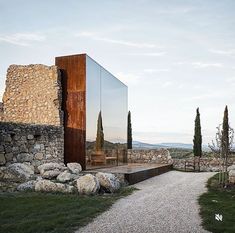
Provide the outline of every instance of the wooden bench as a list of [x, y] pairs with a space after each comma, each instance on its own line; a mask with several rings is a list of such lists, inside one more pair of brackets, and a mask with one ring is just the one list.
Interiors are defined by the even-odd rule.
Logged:
[[117, 164], [117, 157], [115, 156], [109, 156], [111, 157], [106, 157], [106, 164], [110, 162], [109, 161], [113, 164], [113, 163], [116, 164]]
[[105, 153], [101, 151], [102, 152], [96, 152], [91, 154], [91, 165], [95, 165], [93, 166], [100, 165], [106, 165], [107, 163], [116, 164], [117, 164], [117, 158], [116, 156], [112, 156], [106, 157]]
[[106, 164], [106, 160], [104, 152], [100, 151], [96, 152], [95, 152], [91, 154], [91, 165], [95, 165], [93, 166], [100, 165], [104, 165]]

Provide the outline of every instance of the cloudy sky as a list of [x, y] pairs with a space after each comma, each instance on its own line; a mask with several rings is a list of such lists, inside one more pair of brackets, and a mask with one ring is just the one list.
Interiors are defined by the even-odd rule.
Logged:
[[229, 107], [230, 120], [231, 126], [235, 128], [235, 1], [231, 0], [123, 0], [116, 1], [106, 0], [88, 0], [84, 1], [72, 0], [50, 0], [46, 1], [22, 0], [0, 0], [0, 94], [4, 92], [5, 79], [7, 67], [11, 64], [25, 64], [40, 63], [54, 65], [54, 56], [85, 53], [93, 58], [126, 84], [129, 89], [129, 108], [132, 114], [134, 140], [139, 140], [152, 143], [171, 142], [192, 143], [195, 114], [196, 107], [200, 107], [202, 125], [203, 141], [205, 145], [212, 140], [216, 131], [216, 127], [222, 120], [225, 104]]

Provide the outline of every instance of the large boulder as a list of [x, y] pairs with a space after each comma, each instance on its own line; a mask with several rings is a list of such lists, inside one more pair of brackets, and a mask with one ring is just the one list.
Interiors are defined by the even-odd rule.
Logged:
[[49, 163], [46, 163], [39, 166], [38, 165], [38, 169], [40, 173], [41, 174], [42, 174], [47, 171], [52, 170], [54, 170], [63, 171], [67, 169], [64, 164], [57, 163], [53, 162]]
[[15, 191], [18, 185], [34, 178], [34, 172], [33, 167], [30, 166], [26, 164], [18, 163], [14, 163], [16, 164], [12, 164], [6, 167], [0, 167], [0, 190], [3, 191], [11, 192]]
[[67, 166], [71, 173], [75, 174], [79, 174], [82, 170], [82, 168], [80, 164], [78, 163], [68, 163]]
[[72, 180], [76, 177], [78, 176], [74, 174], [71, 174], [71, 173], [67, 171], [64, 171], [58, 175], [56, 179], [60, 182], [64, 183], [65, 182], [71, 181]]
[[228, 171], [232, 170], [235, 170], [235, 164], [232, 165], [227, 168]]
[[235, 170], [230, 170], [229, 173], [229, 183], [235, 184]]
[[15, 164], [11, 164], [7, 167], [3, 168], [0, 169], [0, 180], [3, 180], [17, 182], [23, 182], [29, 180], [34, 175], [34, 171], [32, 167], [28, 165], [21, 163], [13, 163]]
[[60, 173], [66, 170], [67, 170], [67, 169], [64, 164], [57, 163], [53, 162], [49, 163], [46, 163], [39, 166], [38, 165], [38, 169], [42, 178], [47, 179], [53, 179], [57, 177]]
[[79, 193], [82, 194], [94, 194], [98, 192], [100, 188], [100, 185], [98, 180], [95, 176], [91, 174], [87, 174], [77, 179], [77, 188]]
[[49, 171], [45, 171], [45, 172], [41, 174], [42, 178], [47, 179], [52, 179], [57, 177], [60, 173], [60, 171], [58, 170], [47, 170]]
[[17, 155], [17, 161], [20, 162], [31, 162], [33, 159], [33, 155], [28, 153], [21, 153]]
[[70, 193], [74, 192], [74, 187], [72, 186], [59, 183], [55, 183], [51, 181], [42, 179], [42, 180], [37, 181], [35, 185], [35, 191], [40, 192], [55, 192]]
[[109, 173], [105, 173], [99, 172], [96, 174], [96, 176], [99, 182], [101, 187], [107, 192], [112, 192], [110, 193], [117, 191], [120, 187], [120, 182], [118, 178], [113, 174]]
[[0, 165], [5, 165], [6, 161], [5, 157], [3, 153], [0, 153]]
[[32, 181], [28, 181], [19, 185], [17, 188], [18, 191], [33, 191], [35, 190], [35, 186], [36, 182], [35, 180], [30, 180]]

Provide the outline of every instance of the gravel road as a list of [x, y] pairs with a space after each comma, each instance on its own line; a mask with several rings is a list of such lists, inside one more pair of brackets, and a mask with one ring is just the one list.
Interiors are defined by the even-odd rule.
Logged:
[[171, 171], [164, 174], [160, 175], [139, 183], [133, 186], [141, 190], [136, 191], [131, 195], [116, 202], [111, 209], [98, 216], [93, 222], [75, 232], [78, 233], [170, 233], [168, 232], [177, 233], [202, 233], [207, 232], [200, 227], [201, 220], [199, 214], [199, 206], [197, 202], [197, 199], [200, 194], [206, 191], [205, 182], [215, 173], [199, 173]]

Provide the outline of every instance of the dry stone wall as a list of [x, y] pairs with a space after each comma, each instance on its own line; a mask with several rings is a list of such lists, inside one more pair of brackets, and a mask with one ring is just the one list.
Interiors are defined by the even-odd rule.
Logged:
[[148, 149], [139, 150], [131, 149], [133, 150], [128, 150], [128, 162], [131, 163], [149, 163], [168, 164], [172, 164], [173, 162], [172, 157], [171, 159], [170, 152], [166, 149], [152, 149], [148, 150]]
[[6, 82], [6, 88], [3, 97], [3, 102], [0, 107], [0, 166], [8, 166], [12, 163], [26, 163], [35, 168], [43, 163], [54, 162], [64, 162], [64, 136], [62, 102], [62, 91], [59, 71], [56, 66], [48, 66], [37, 64], [35, 65], [12, 65], [8, 68]]
[[[161, 148], [163, 149], [149, 149], [137, 150], [139, 149], [128, 150], [128, 162], [131, 163], [147, 163], [168, 164], [173, 164], [173, 167], [177, 169], [184, 170], [192, 170], [193, 168], [194, 162], [194, 158], [180, 159], [174, 158], [173, 160], [171, 156], [170, 157], [170, 153], [167, 149]], [[210, 157], [202, 157], [200, 160], [200, 170], [203, 171], [210, 172], [208, 171], [213, 171], [214, 172], [219, 171], [221, 164], [222, 166], [222, 161], [220, 158]], [[230, 166], [234, 164], [235, 164], [235, 157], [233, 156], [228, 159], [228, 165]]]
[[12, 65], [9, 67], [7, 72], [6, 87], [3, 97], [3, 121], [34, 124], [42, 124], [58, 126], [62, 125], [63, 117], [61, 109], [61, 103], [62, 99], [60, 79], [59, 71], [56, 66], [47, 66], [38, 64], [36, 65]]
[[4, 103], [0, 102], [0, 121], [4, 120], [3, 119], [3, 104]]
[[[208, 172], [210, 171], [215, 172], [219, 171], [221, 167], [223, 162], [220, 158], [212, 157], [202, 157], [200, 160], [200, 171], [204, 171]], [[173, 167], [177, 169], [184, 170], [192, 170], [193, 168], [194, 160], [193, 156], [192, 158], [182, 159], [174, 159]], [[232, 157], [228, 159], [228, 164], [229, 166], [235, 164], [235, 157]]]
[[63, 162], [63, 128], [56, 126], [34, 125], [23, 124], [15, 123], [1, 122], [0, 125], [0, 165], [4, 166], [8, 166], [9, 164], [18, 162], [21, 163], [26, 163], [32, 165], [36, 168], [40, 165], [44, 163], [51, 162]]

